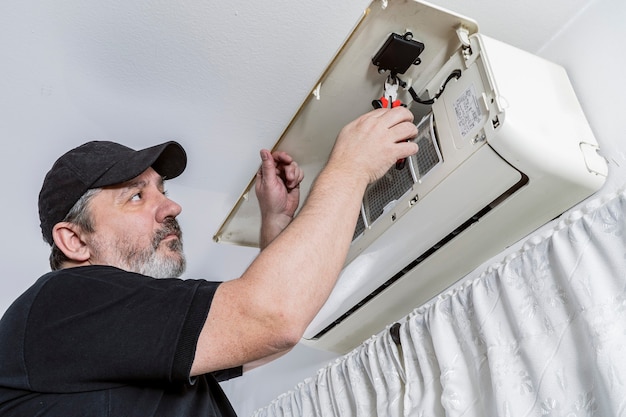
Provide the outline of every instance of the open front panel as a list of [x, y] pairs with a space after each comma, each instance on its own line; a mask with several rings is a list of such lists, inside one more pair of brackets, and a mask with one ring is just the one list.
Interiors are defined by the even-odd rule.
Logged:
[[[326, 162], [338, 133], [346, 124], [372, 109], [372, 101], [381, 97], [387, 75], [379, 73], [372, 60], [390, 34], [412, 32], [413, 38], [425, 46], [419, 57], [421, 63], [410, 66], [402, 76], [421, 94], [428, 95], [427, 88], [437, 89], [442, 80], [433, 80], [449, 57], [459, 52], [460, 44], [456, 31], [461, 26], [471, 33], [478, 32], [476, 23], [464, 17], [412, 0], [395, 0], [390, 2], [373, 1], [346, 42], [341, 48], [320, 79], [318, 84], [311, 87], [312, 93], [304, 102], [278, 141], [274, 149], [287, 151], [296, 159], [305, 172], [305, 181], [300, 185], [303, 198], [307, 195], [313, 181]], [[260, 225], [260, 217], [257, 200], [253, 190], [254, 173], [258, 167], [250, 167], [251, 181], [214, 237], [219, 242], [258, 247], [258, 232]], [[410, 108], [416, 116], [416, 123], [430, 112], [430, 106], [420, 106]], [[407, 103], [411, 101], [409, 94], [401, 90], [399, 99]]]

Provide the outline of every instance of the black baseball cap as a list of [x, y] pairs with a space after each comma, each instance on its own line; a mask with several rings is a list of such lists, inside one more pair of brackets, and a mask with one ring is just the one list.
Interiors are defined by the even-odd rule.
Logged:
[[182, 146], [173, 140], [141, 150], [135, 150], [120, 144], [108, 141], [91, 141], [69, 151], [57, 159], [45, 178], [39, 196], [38, 204], [41, 230], [45, 241], [53, 245], [52, 232], [54, 225], [62, 221], [82, 195], [90, 189], [123, 183], [136, 177], [150, 167], [166, 179], [176, 178], [184, 171], [187, 161], [186, 153]]

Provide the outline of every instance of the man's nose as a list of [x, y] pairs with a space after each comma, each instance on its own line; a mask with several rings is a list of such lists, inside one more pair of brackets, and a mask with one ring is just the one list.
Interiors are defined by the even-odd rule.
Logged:
[[174, 218], [178, 216], [181, 212], [182, 208], [179, 204], [172, 200], [164, 196], [163, 195], [163, 200], [160, 205], [157, 211], [157, 222], [163, 222], [166, 218], [170, 217]]

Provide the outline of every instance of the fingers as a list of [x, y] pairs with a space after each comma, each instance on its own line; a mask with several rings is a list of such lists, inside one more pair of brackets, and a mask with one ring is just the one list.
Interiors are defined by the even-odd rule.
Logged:
[[279, 151], [271, 152], [263, 148], [260, 152], [262, 160], [262, 164], [257, 174], [258, 177], [262, 177], [266, 180], [273, 178], [280, 178], [283, 182], [288, 190], [297, 188], [304, 177], [304, 174], [302, 170], [289, 154], [283, 151]]
[[[399, 143], [406, 143], [406, 141], [417, 136], [418, 132], [416, 125], [413, 122], [414, 116], [409, 110], [403, 107], [397, 107], [390, 109], [381, 109], [386, 111], [373, 115], [373, 117], [378, 117], [383, 124], [387, 125], [392, 137]], [[402, 146], [404, 152], [411, 152], [405, 156], [408, 156], [417, 153], [417, 144], [413, 143], [411, 144]]]
[[281, 163], [287, 165], [293, 162], [293, 158], [286, 152], [282, 151], [276, 151], [272, 153], [272, 156], [277, 163]]
[[[417, 136], [417, 128], [413, 122], [413, 115], [411, 111], [403, 107], [390, 108], [383, 108], [368, 112], [347, 125], [342, 129], [337, 138], [329, 159], [329, 164], [334, 169], [350, 171], [350, 175], [365, 180], [370, 183], [380, 178], [396, 162], [417, 152], [417, 145], [409, 140]], [[351, 161], [347, 165], [345, 161]]]
[[289, 189], [297, 188], [304, 177], [303, 171], [298, 165], [298, 164], [289, 157], [289, 159], [291, 162], [286, 165], [280, 166], [279, 164], [279, 169], [282, 168], [286, 187]]
[[400, 107], [388, 108], [384, 108], [376, 109], [362, 116], [365, 117], [371, 117], [380, 118], [382, 122], [387, 124], [387, 127], [391, 127], [399, 123], [406, 122], [413, 122], [414, 117], [412, 112], [405, 107], [399, 106]]
[[411, 111], [404, 107], [396, 107], [394, 108], [382, 108], [371, 111], [361, 116], [356, 122], [365, 123], [367, 127], [366, 130], [372, 130], [377, 126], [387, 129], [390, 133], [389, 137], [394, 138], [397, 143], [417, 136], [417, 128], [413, 122], [414, 117]]
[[403, 121], [391, 126], [389, 129], [393, 137], [397, 138], [398, 142], [404, 141], [416, 137], [418, 132], [417, 127], [411, 122]]
[[403, 157], [404, 158], [408, 157], [417, 153], [419, 149], [417, 143], [408, 141], [409, 142], [403, 142], [398, 144], [399, 148], [402, 153]]
[[378, 137], [385, 137], [397, 143], [401, 143], [416, 137], [418, 132], [416, 126], [413, 122], [414, 117], [411, 111], [403, 107], [377, 109], [363, 115], [365, 123], [367, 124], [368, 129], [374, 130], [376, 126], [383, 128], [389, 135], [378, 135]]
[[257, 173], [257, 177], [264, 179], [272, 177], [270, 174], [275, 171], [275, 163], [270, 152], [266, 149], [260, 149], [260, 155], [262, 162], [260, 167]]

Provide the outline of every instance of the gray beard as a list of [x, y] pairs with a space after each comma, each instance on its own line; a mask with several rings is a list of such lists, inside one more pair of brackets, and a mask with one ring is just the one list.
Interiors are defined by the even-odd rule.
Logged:
[[156, 251], [156, 248], [148, 253], [138, 254], [139, 256], [128, 260], [131, 267], [132, 271], [155, 278], [176, 278], [182, 275], [186, 266], [186, 261], [182, 249], [182, 241], [179, 239], [168, 242], [168, 247], [179, 255], [178, 258], [159, 256]]
[[[164, 221], [163, 226], [154, 236], [149, 247], [145, 248], [139, 248], [132, 245], [122, 238], [117, 241], [114, 246], [115, 250], [114, 259], [105, 260], [108, 265], [115, 266], [126, 271], [138, 273], [155, 278], [177, 278], [181, 276], [185, 270], [186, 266], [186, 261], [183, 252], [182, 233], [177, 221], [173, 218], [169, 218]], [[163, 239], [173, 233], [179, 238], [166, 243], [172, 253], [168, 256], [158, 252], [157, 249]], [[98, 239], [93, 239], [91, 243], [96, 259], [101, 259], [100, 254], [103, 253], [102, 248], [103, 242], [99, 242]]]

